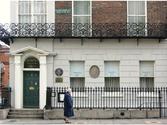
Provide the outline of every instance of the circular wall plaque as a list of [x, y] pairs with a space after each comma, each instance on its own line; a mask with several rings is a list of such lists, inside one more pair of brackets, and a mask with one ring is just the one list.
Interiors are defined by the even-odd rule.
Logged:
[[100, 70], [98, 66], [97, 65], [93, 65], [93, 67], [92, 65], [89, 71], [90, 76], [93, 78], [97, 78], [99, 76], [100, 72]]
[[63, 74], [63, 70], [61, 68], [57, 68], [55, 71], [55, 74], [58, 76], [62, 76]]

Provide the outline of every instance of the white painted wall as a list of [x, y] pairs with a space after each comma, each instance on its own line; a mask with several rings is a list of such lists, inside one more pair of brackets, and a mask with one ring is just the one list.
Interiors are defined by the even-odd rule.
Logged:
[[[69, 76], [70, 72], [69, 61], [80, 60], [85, 62], [85, 86], [104, 86], [104, 61], [120, 61], [120, 83], [121, 87], [129, 87], [127, 86], [135, 87], [139, 87], [139, 60], [148, 60], [155, 61], [155, 68], [154, 66], [155, 72], [155, 86], [167, 86], [166, 81], [167, 83], [167, 40], [164, 40], [159, 43], [159, 41], [154, 39], [150, 40], [145, 39], [139, 40], [138, 45], [136, 39], [122, 39], [120, 43], [117, 39], [111, 40], [113, 39], [104, 40], [101, 42], [97, 39], [85, 39], [83, 45], [81, 45], [81, 39], [64, 39], [61, 43], [58, 38], [54, 40], [52, 39], [38, 39], [37, 44], [37, 48], [50, 52], [54, 52], [58, 54], [54, 58], [54, 66], [53, 63], [53, 56], [47, 56], [47, 73], [49, 74], [47, 78], [48, 86], [69, 86], [70, 81]], [[25, 47], [29, 45], [35, 47], [35, 39], [15, 39], [14, 43], [11, 46], [11, 51], [13, 51]], [[89, 70], [92, 65], [98, 65], [100, 69], [100, 76], [95, 79], [90, 77]], [[57, 68], [61, 68], [64, 70], [63, 79], [63, 83], [55, 83], [55, 77], [56, 79], [55, 70]], [[11, 80], [13, 80], [13, 72], [15, 71], [11, 71]], [[11, 70], [13, 69], [11, 64]]]

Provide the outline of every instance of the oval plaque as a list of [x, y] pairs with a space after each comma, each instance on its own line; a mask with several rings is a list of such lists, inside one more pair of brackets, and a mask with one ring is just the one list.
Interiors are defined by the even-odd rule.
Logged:
[[63, 74], [63, 70], [61, 68], [57, 68], [55, 71], [55, 74], [58, 76], [62, 76]]
[[92, 65], [89, 71], [90, 76], [93, 78], [97, 78], [100, 74], [100, 70], [98, 66], [97, 65], [93, 65], [93, 67]]

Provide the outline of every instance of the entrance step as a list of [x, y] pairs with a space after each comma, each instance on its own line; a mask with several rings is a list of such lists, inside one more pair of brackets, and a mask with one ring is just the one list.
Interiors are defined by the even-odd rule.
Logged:
[[44, 113], [44, 111], [39, 109], [19, 109], [21, 110], [15, 109], [11, 109], [8, 114], [7, 118], [10, 119], [43, 119]]

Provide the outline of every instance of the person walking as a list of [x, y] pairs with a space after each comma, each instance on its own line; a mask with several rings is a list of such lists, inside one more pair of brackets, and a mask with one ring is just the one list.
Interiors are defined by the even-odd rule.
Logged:
[[73, 100], [71, 94], [72, 92], [70, 88], [68, 88], [65, 93], [64, 98], [64, 119], [65, 123], [71, 123], [69, 120], [70, 117], [74, 116], [73, 105]]

